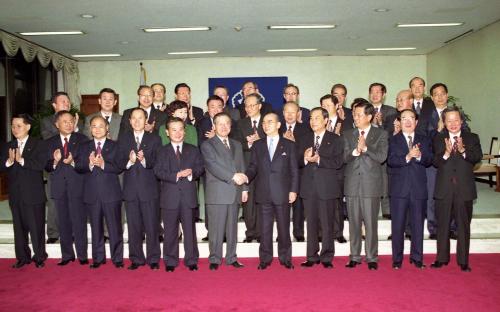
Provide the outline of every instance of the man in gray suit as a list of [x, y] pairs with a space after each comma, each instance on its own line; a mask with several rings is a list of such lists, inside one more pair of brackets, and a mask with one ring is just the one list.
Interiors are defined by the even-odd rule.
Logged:
[[107, 120], [109, 124], [108, 138], [116, 141], [118, 137], [122, 116], [119, 114], [112, 111], [117, 104], [116, 93], [113, 89], [109, 88], [103, 88], [99, 93], [99, 97], [98, 101], [101, 108], [101, 110], [88, 116], [85, 121], [84, 133], [87, 137], [92, 138], [90, 128], [90, 120], [99, 114]]
[[[69, 97], [66, 92], [56, 92], [52, 97], [52, 105], [54, 109], [54, 115], [44, 117], [41, 121], [40, 127], [42, 138], [46, 140], [56, 135], [59, 135], [59, 131], [55, 125], [55, 115], [60, 111], [70, 111], [71, 105]], [[57, 223], [57, 218], [53, 200], [49, 199], [47, 202], [47, 217], [46, 215], [47, 223], [47, 244], [52, 244], [57, 242], [59, 238], [59, 233]], [[75, 114], [75, 127], [74, 132], [79, 132], [83, 127], [83, 122], [79, 118], [78, 114]], [[46, 187], [47, 194], [50, 187], [50, 180], [49, 178]]]
[[346, 164], [345, 170], [344, 191], [346, 197], [349, 220], [350, 250], [350, 260], [345, 267], [352, 268], [361, 264], [361, 227], [363, 222], [366, 230], [365, 252], [369, 270], [378, 270], [378, 233], [377, 224], [383, 187], [381, 183], [383, 169], [382, 164], [386, 161], [388, 149], [388, 133], [382, 129], [374, 127], [371, 123], [375, 113], [373, 105], [364, 100], [359, 102], [354, 108], [353, 113], [355, 128], [344, 133], [344, 160]]
[[228, 137], [231, 130], [231, 117], [226, 113], [222, 112], [214, 116], [214, 124], [216, 136], [205, 141], [201, 146], [202, 155], [204, 159], [206, 171], [206, 178], [205, 201], [208, 218], [209, 244], [209, 270], [217, 270], [222, 261], [222, 246], [225, 234], [227, 239], [226, 254], [226, 264], [238, 268], [244, 267], [237, 260], [236, 252], [237, 236], [238, 207], [241, 202], [245, 202], [248, 198], [248, 187], [244, 184], [248, 182], [245, 172], [245, 167], [241, 143]]

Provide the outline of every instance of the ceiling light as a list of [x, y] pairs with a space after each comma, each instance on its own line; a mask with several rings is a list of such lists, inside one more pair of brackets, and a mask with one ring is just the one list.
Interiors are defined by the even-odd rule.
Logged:
[[150, 28], [144, 28], [143, 31], [146, 32], [174, 32], [193, 31], [207, 31], [211, 30], [211, 27], [205, 26], [201, 26], [197, 27], [183, 27], [163, 28], [158, 27]]
[[219, 52], [217, 51], [186, 51], [184, 52], [169, 52], [166, 54], [173, 55], [188, 55], [205, 54], [216, 54]]
[[318, 49], [314, 48], [303, 48], [299, 49], [271, 49], [265, 50], [268, 52], [311, 52], [318, 51]]
[[373, 10], [378, 13], [382, 13], [390, 11], [390, 9], [386, 8], [377, 8]]
[[273, 30], [277, 30], [296, 29], [332, 29], [336, 27], [336, 25], [332, 24], [317, 24], [315, 25], [274, 25], [268, 26], [268, 29]]
[[414, 47], [394, 47], [392, 48], [367, 48], [364, 50], [369, 51], [397, 51], [412, 50], [416, 50], [416, 48]]
[[72, 57], [79, 58], [86, 58], [103, 57], [119, 57], [122, 55], [120, 54], [74, 54], [76, 55], [71, 55]]
[[45, 32], [22, 32], [18, 33], [21, 35], [28, 36], [34, 36], [53, 35], [82, 35], [85, 33], [82, 31], [49, 31]]
[[95, 15], [89, 14], [81, 14], [80, 17], [86, 19], [91, 19], [95, 18]]
[[420, 23], [406, 24], [402, 24], [400, 23], [396, 24], [396, 27], [402, 27], [400, 28], [411, 27], [445, 27], [456, 26], [460, 26], [464, 24], [463, 22], [456, 22], [454, 23]]

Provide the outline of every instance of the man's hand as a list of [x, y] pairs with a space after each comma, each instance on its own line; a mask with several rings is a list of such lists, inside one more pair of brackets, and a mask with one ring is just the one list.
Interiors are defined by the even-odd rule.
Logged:
[[253, 134], [246, 137], [247, 141], [249, 145], [253, 144], [254, 142], [260, 139], [260, 138], [257, 132]]
[[297, 122], [299, 123], [303, 123], [302, 116], [302, 111], [299, 107], [299, 110], [297, 114]]
[[345, 120], [345, 112], [342, 105], [338, 105], [337, 108], [337, 112], [338, 116], [341, 120]]
[[297, 193], [293, 192], [289, 192], [289, 202], [291, 205], [294, 201], [295, 203], [295, 201], [297, 197]]
[[176, 177], [178, 178], [176, 179], [186, 178], [190, 176], [191, 174], [192, 176], [192, 169], [188, 168], [189, 169], [185, 169], [178, 172]]
[[131, 150], [129, 154], [129, 160], [133, 165], [137, 160], [137, 155], [134, 150]]
[[53, 153], [54, 162], [54, 166], [56, 166], [62, 158], [62, 155], [60, 149], [55, 149]]
[[453, 150], [453, 146], [450, 139], [449, 138], [445, 138], [445, 146], [446, 144], [444, 156], [448, 158], [451, 154]]
[[22, 156], [20, 151], [19, 148], [16, 148], [15, 153], [15, 161], [19, 163], [23, 162], [22, 161]]
[[238, 185], [243, 185], [243, 184], [248, 182], [248, 180], [247, 176], [243, 173], [235, 173], [235, 175], [233, 177], [233, 181]]
[[456, 139], [457, 145], [457, 151], [461, 154], [463, 154], [465, 151], [465, 147], [463, 143], [463, 141], [461, 137], [457, 137], [457, 141]]
[[399, 120], [395, 119], [393, 124], [394, 126], [394, 131], [393, 135], [394, 135], [398, 134], [401, 130], [401, 122]]
[[104, 170], [104, 166], [105, 162], [104, 157], [103, 159], [102, 155], [97, 155], [95, 158], [96, 162], [95, 160], [95, 165], [99, 167]]
[[366, 140], [364, 136], [362, 135], [360, 135], [358, 139], [357, 150], [360, 154], [363, 152], [366, 147]]
[[242, 203], [246, 203], [248, 200], [248, 191], [243, 191], [242, 194]]
[[143, 150], [139, 150], [141, 151], [138, 151], [137, 156], [137, 161], [138, 159], [140, 163], [141, 162], [144, 160], [144, 154]]
[[74, 159], [71, 152], [69, 153], [67, 158], [63, 160], [63, 163], [70, 165], [71, 164], [74, 162]]
[[340, 136], [341, 126], [342, 128], [342, 123], [337, 123], [336, 127], [335, 125], [334, 133]]
[[382, 114], [379, 110], [375, 115], [374, 122], [379, 126], [383, 125], [382, 124], [382, 119], [383, 121]]
[[13, 164], [16, 159], [16, 149], [13, 149], [9, 148], [9, 155], [7, 160], [9, 165]]
[[205, 137], [208, 138], [213, 138], [215, 135], [215, 131], [213, 128], [212, 130], [205, 132]]
[[283, 135], [283, 137], [290, 140], [295, 142], [295, 139], [292, 131], [287, 130]]

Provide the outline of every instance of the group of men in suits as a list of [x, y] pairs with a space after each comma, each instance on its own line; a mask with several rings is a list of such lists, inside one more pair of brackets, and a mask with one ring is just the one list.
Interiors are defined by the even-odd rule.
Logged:
[[[101, 90], [99, 97], [100, 111], [87, 117], [84, 124], [69, 112], [70, 106], [67, 94], [57, 93], [53, 98], [54, 115], [42, 121], [42, 134], [48, 138], [43, 142], [29, 137], [30, 121], [27, 116], [16, 116], [12, 121], [12, 131], [16, 139], [2, 150], [2, 168], [12, 176], [10, 203], [13, 213], [16, 242], [16, 268], [32, 262], [41, 267], [47, 256], [44, 243], [45, 196], [42, 174], [44, 169], [49, 173], [50, 197], [53, 201], [58, 222], [62, 257], [58, 265], [66, 265], [78, 258], [80, 264], [87, 264], [87, 215], [92, 229], [92, 269], [106, 263], [104, 222], [107, 226], [113, 265], [123, 267], [123, 234], [121, 208], [123, 200], [128, 222], [130, 271], [148, 264], [152, 270], [159, 270], [161, 219], [164, 225], [163, 259], [166, 271], [173, 272], [179, 264], [178, 236], [180, 223], [184, 232], [185, 264], [191, 271], [196, 271], [199, 254], [195, 227], [198, 179], [203, 178], [211, 270], [217, 270], [222, 262], [222, 243], [227, 241], [226, 264], [239, 268], [244, 266], [237, 260], [236, 249], [239, 206], [243, 204], [243, 217], [247, 229], [244, 242], [260, 241], [258, 270], [265, 270], [273, 260], [272, 231], [275, 219], [278, 231], [278, 256], [280, 264], [289, 270], [294, 267], [291, 259], [290, 212], [293, 220], [293, 235], [296, 241], [304, 241], [304, 218], [307, 222], [307, 260], [300, 265], [307, 268], [320, 263], [326, 268], [331, 268], [335, 250], [334, 241], [346, 242], [343, 232], [344, 217], [348, 217], [351, 255], [346, 267], [353, 268], [362, 263], [361, 246], [364, 238], [366, 261], [370, 270], [378, 269], [378, 216], [381, 207], [383, 217], [392, 218], [393, 269], [402, 268], [405, 230], [412, 239], [410, 263], [423, 269], [423, 223], [427, 217], [431, 236], [437, 233], [438, 257], [431, 267], [438, 268], [449, 263], [449, 227], [456, 224], [458, 232], [458, 263], [463, 271], [470, 271], [468, 260], [472, 201], [476, 196], [471, 167], [482, 158], [478, 136], [469, 132], [459, 109], [447, 107], [447, 86], [438, 82], [430, 89], [432, 100], [423, 97], [425, 82], [418, 76], [409, 82], [410, 89], [398, 92], [396, 109], [383, 104], [387, 88], [379, 82], [369, 86], [369, 101], [358, 97], [349, 108], [344, 106], [348, 88], [336, 83], [330, 93], [320, 98], [320, 106], [310, 111], [299, 106], [299, 88], [290, 83], [283, 90], [284, 105], [282, 114], [277, 114], [268, 103], [263, 102], [256, 84], [250, 81], [242, 85], [243, 103], [237, 109], [227, 106], [228, 89], [218, 85], [207, 101], [207, 113], [191, 105], [191, 89], [183, 82], [175, 87], [176, 98], [188, 104], [187, 120], [166, 116], [165, 85], [140, 86], [138, 90], [138, 106], [124, 111], [123, 117], [112, 111], [116, 105], [116, 93], [108, 88]], [[185, 142], [185, 129], [187, 124], [196, 125], [200, 149]], [[163, 146], [158, 132], [164, 125], [170, 142]], [[25, 183], [31, 183], [36, 196], [23, 194]], [[27, 240], [30, 233], [35, 254], [32, 259]], [[146, 256], [141, 247], [146, 239]]]

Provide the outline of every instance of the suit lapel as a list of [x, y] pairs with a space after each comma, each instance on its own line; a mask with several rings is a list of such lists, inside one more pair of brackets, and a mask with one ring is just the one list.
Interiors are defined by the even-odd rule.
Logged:
[[[285, 153], [285, 146], [283, 144], [283, 139], [284, 138], [280, 137], [278, 143], [278, 144], [275, 150], [272, 160], [273, 162], [278, 156], [276, 155], [281, 155], [284, 151]], [[268, 159], [270, 158], [268, 157], [267, 157]]]
[[30, 154], [31, 150], [33, 147], [33, 140], [31, 136], [29, 136], [27, 140], [23, 149], [22, 155], [20, 156], [24, 157]]

